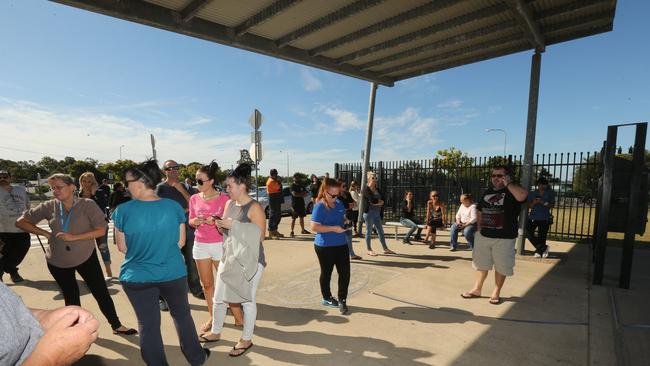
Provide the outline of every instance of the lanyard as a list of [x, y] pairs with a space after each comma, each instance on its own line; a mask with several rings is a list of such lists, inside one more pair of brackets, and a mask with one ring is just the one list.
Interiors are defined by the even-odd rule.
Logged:
[[65, 233], [67, 232], [69, 227], [72, 210], [73, 210], [74, 206], [72, 206], [68, 213], [65, 217], [65, 222], [64, 219], [64, 208], [62, 202], [59, 202], [60, 214], [61, 231]]

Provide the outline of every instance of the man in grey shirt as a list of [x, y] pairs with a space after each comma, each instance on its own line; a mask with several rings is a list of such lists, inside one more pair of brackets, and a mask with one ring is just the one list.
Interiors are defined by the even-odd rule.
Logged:
[[5, 246], [1, 249], [0, 258], [0, 283], [5, 272], [9, 273], [11, 278], [14, 283], [22, 282], [23, 279], [18, 272], [18, 266], [25, 257], [30, 247], [30, 235], [15, 226], [15, 222], [26, 210], [30, 208], [30, 202], [26, 191], [23, 186], [11, 184], [11, 176], [9, 172], [5, 170], [0, 170], [0, 241], [4, 242]]
[[68, 365], [80, 359], [87, 351], [98, 335], [99, 322], [91, 313], [77, 306], [68, 306], [52, 310], [28, 309], [18, 296], [0, 282], [0, 365], [47, 366]]

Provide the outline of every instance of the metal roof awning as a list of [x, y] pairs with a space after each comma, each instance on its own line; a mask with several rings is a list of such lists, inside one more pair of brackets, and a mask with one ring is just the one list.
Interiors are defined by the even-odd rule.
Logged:
[[114, 0], [51, 0], [59, 3], [254, 52], [390, 86], [401, 80], [530, 49], [544, 51], [546, 46], [612, 30], [616, 6], [615, 0], [407, 0]]

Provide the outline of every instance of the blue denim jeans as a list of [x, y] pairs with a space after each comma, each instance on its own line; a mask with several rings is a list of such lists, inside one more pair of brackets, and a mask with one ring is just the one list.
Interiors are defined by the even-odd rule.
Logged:
[[349, 251], [349, 256], [351, 257], [355, 257], [356, 255], [353, 248], [352, 241], [353, 233], [351, 230], [347, 230], [345, 233], [348, 247]]
[[380, 212], [374, 210], [370, 210], [363, 215], [364, 221], [366, 224], [366, 229], [365, 238], [366, 242], [367, 250], [372, 250], [371, 243], [371, 237], [373, 226], [377, 231], [380, 242], [384, 250], [388, 249], [385, 239], [384, 235], [383, 226], [381, 221]]
[[[476, 228], [476, 224], [470, 224], [463, 228], [463, 234], [468, 242], [470, 248], [473, 249], [474, 243], [474, 239]], [[455, 222], [451, 227], [450, 240], [450, 244], [452, 248], [456, 249], [458, 245], [458, 232], [459, 230]]]
[[418, 224], [421, 224], [421, 222], [415, 222], [420, 220], [413, 220], [405, 218], [401, 217], [403, 218], [400, 218], [400, 223], [410, 229], [404, 238], [404, 241], [409, 241], [414, 232], [417, 230], [416, 237], [420, 237], [422, 229], [418, 227]]
[[111, 259], [110, 252], [108, 246], [108, 229], [104, 235], [104, 236], [96, 238], [95, 241], [96, 241], [96, 245], [99, 251], [102, 258], [102, 262], [110, 264], [111, 263]]

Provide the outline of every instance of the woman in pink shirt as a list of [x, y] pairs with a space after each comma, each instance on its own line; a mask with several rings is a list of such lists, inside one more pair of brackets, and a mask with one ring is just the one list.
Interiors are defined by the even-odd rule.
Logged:
[[[219, 167], [217, 163], [213, 161], [208, 165], [203, 165], [196, 173], [196, 180], [199, 193], [192, 195], [189, 202], [189, 222], [195, 229], [195, 234], [193, 252], [193, 257], [196, 263], [200, 279], [204, 292], [206, 301], [211, 318], [201, 326], [201, 331], [206, 332], [211, 329], [214, 288], [214, 277], [223, 254], [223, 235], [217, 228], [214, 220], [222, 218], [226, 202], [230, 199], [226, 194], [216, 189], [216, 180]], [[242, 324], [240, 311], [234, 312], [236, 323]], [[236, 315], [240, 315], [239, 320]], [[200, 340], [204, 341], [201, 336]]]

